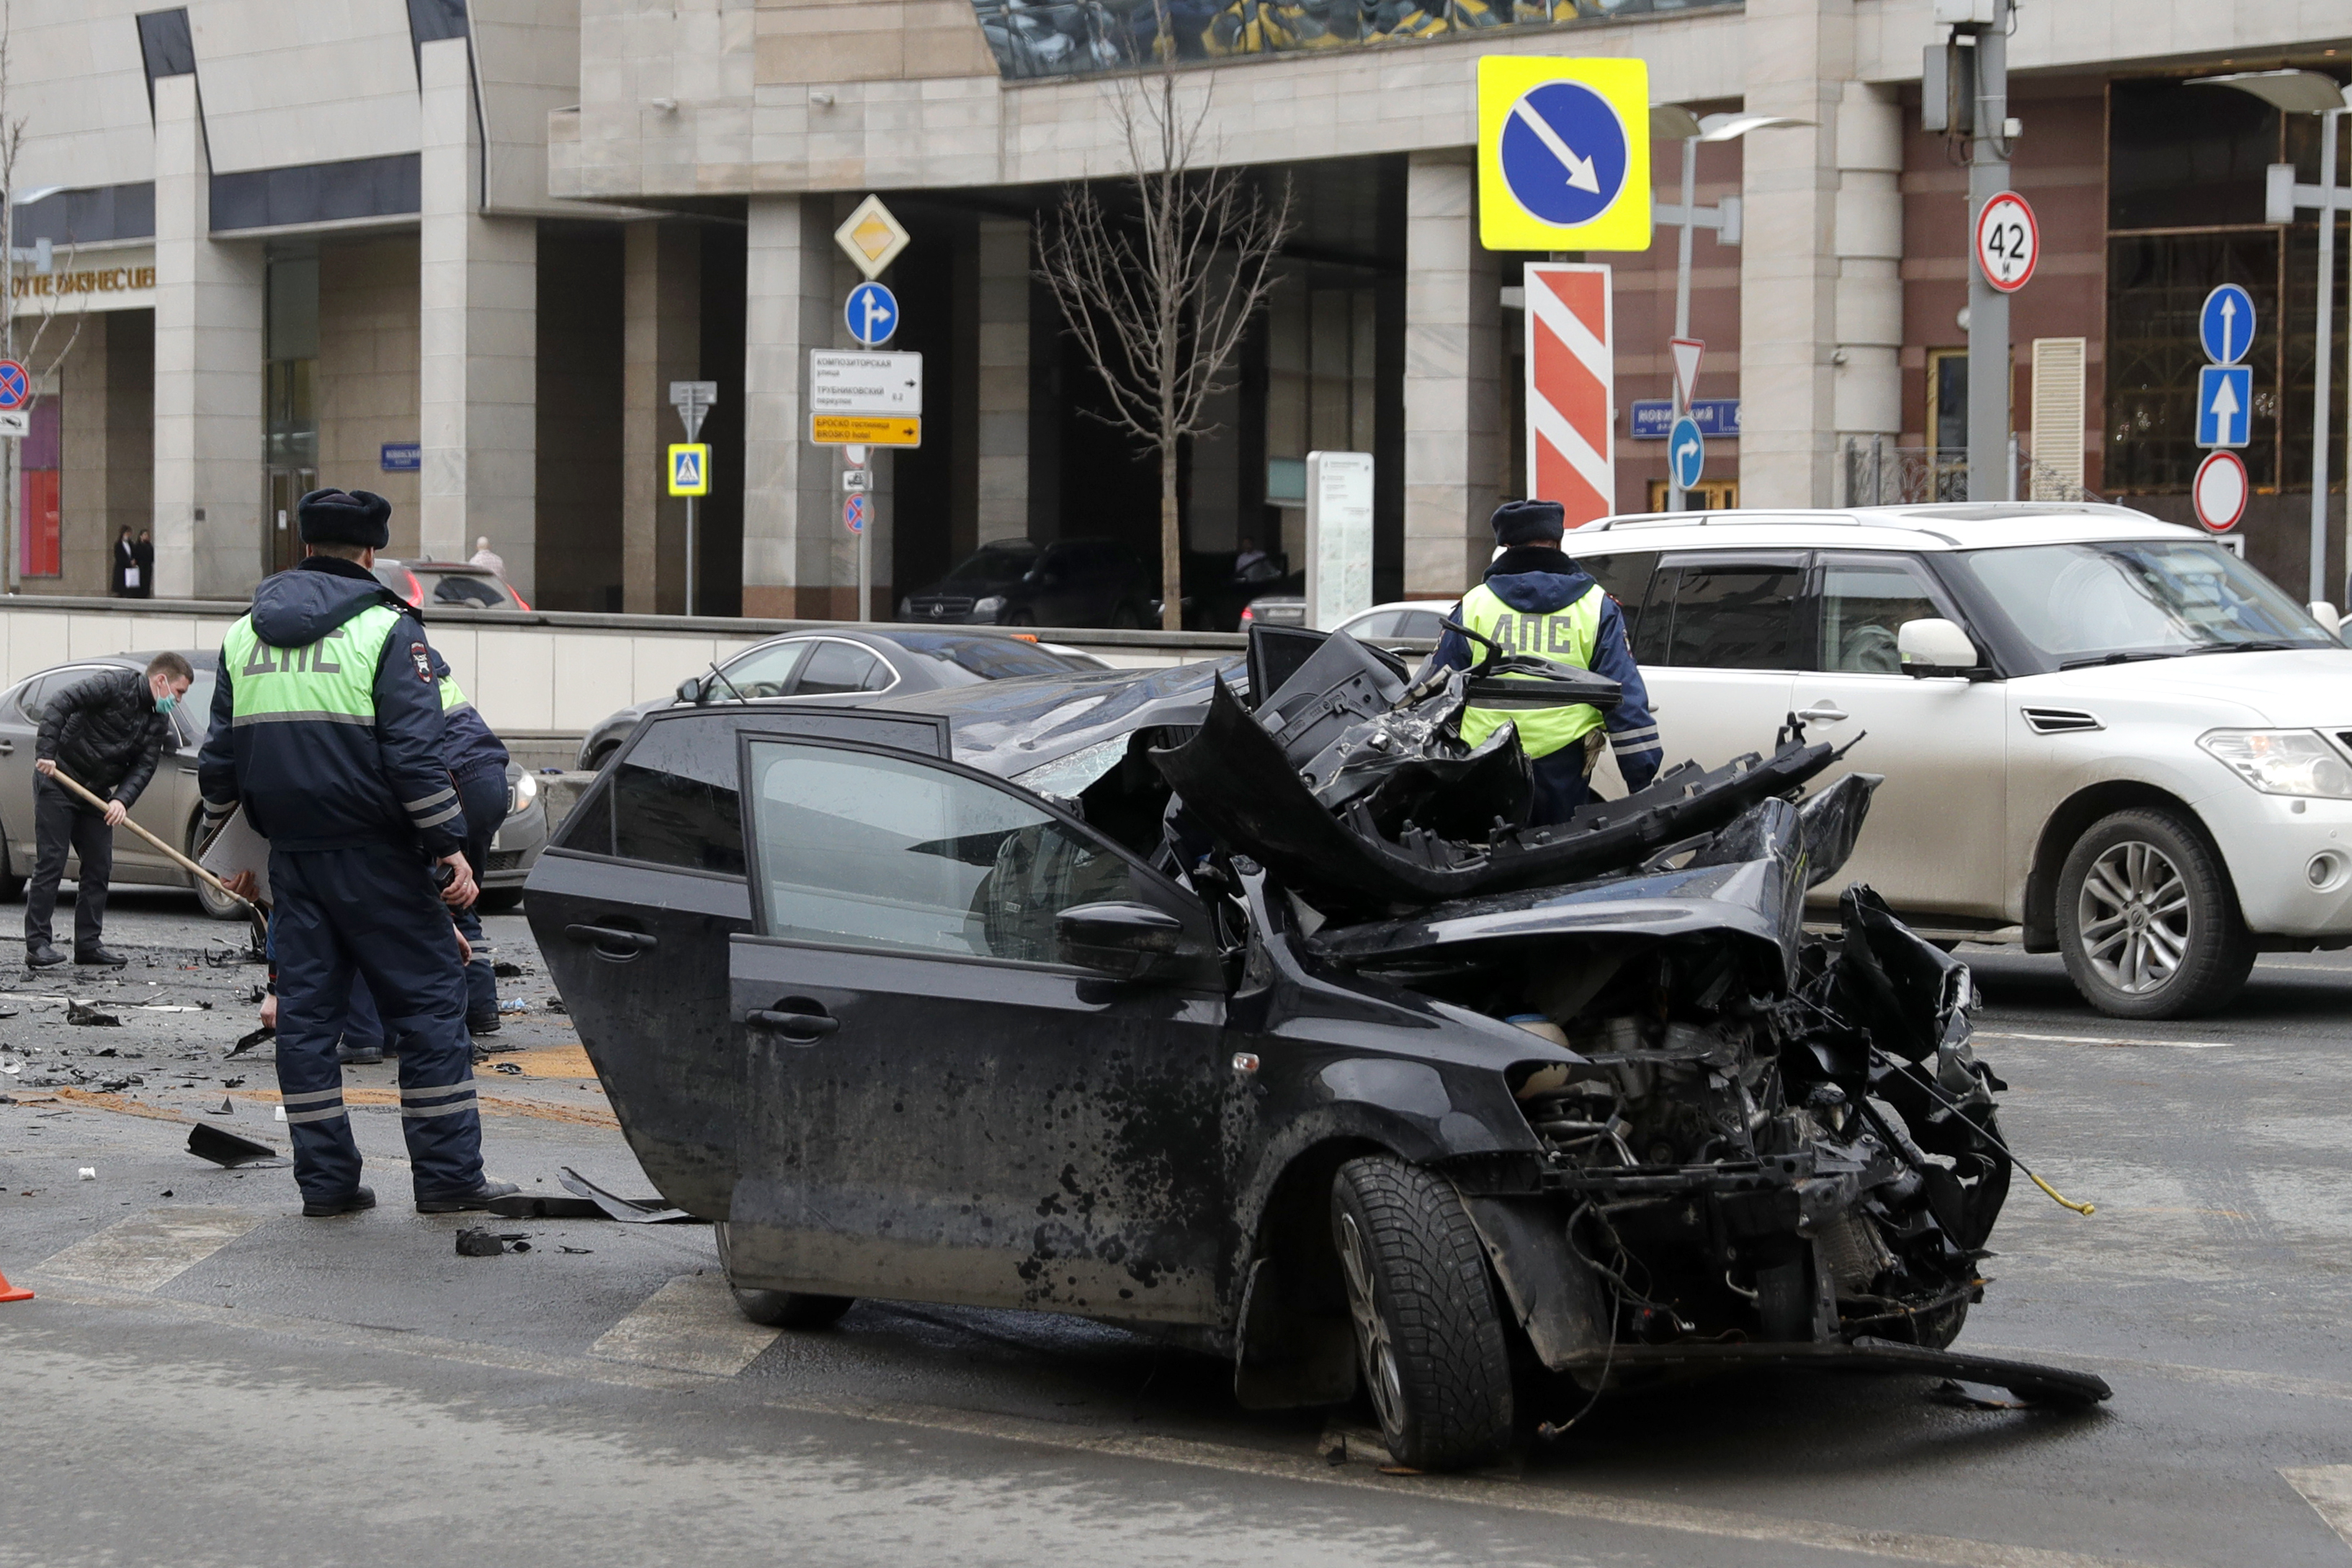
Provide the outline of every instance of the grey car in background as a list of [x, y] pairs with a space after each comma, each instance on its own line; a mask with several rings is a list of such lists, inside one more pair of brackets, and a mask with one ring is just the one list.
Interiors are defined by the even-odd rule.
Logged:
[[[0, 897], [20, 898], [35, 861], [34, 790], [37, 737], [47, 704], [58, 693], [90, 676], [116, 669], [142, 669], [154, 655], [151, 651], [85, 658], [45, 669], [0, 693]], [[194, 673], [193, 686], [173, 712], [173, 748], [158, 762], [153, 778], [131, 810], [131, 819], [162, 840], [193, 854], [199, 839], [202, 817], [195, 763], [209, 722], [218, 661], [213, 650], [181, 649]], [[536, 780], [514, 764], [509, 764], [509, 815], [494, 840], [483, 879], [482, 908], [491, 913], [512, 908], [520, 903], [525, 880], [550, 834]], [[190, 888], [194, 880], [135, 834], [117, 831], [111, 885]], [[240, 907], [197, 883], [193, 889], [208, 915], [224, 919], [241, 918]], [[65, 877], [79, 878], [79, 862], [69, 858]]]

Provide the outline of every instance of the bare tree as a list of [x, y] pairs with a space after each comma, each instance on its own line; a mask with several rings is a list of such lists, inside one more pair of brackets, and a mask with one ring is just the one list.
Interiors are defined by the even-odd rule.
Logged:
[[[18, 277], [15, 223], [17, 191], [16, 170], [28, 120], [16, 110], [13, 99], [13, 0], [0, 0], [0, 257], [5, 257], [6, 294], [0, 320], [0, 358], [24, 362], [28, 372], [28, 394], [21, 408], [27, 418], [37, 404], [41, 382], [57, 371], [78, 340], [85, 315], [76, 314], [70, 334], [43, 362], [41, 350], [57, 314], [59, 297], [53, 289], [45, 293], [28, 340], [20, 344], [16, 322]], [[5, 582], [9, 592], [16, 590], [23, 561], [20, 443], [9, 438], [0, 466], [0, 515], [6, 522], [0, 529], [0, 547], [6, 550]], [[69, 243], [61, 254], [69, 266], [72, 252]]]
[[[1163, 47], [1158, 69], [1118, 79], [1109, 89], [1112, 112], [1123, 142], [1129, 201], [1114, 209], [1091, 183], [1066, 187], [1058, 214], [1041, 229], [1039, 274], [1109, 393], [1111, 413], [1096, 417], [1132, 436], [1159, 459], [1163, 628], [1181, 630], [1181, 542], [1178, 497], [1180, 444], [1216, 428], [1205, 416], [1209, 401], [1233, 385], [1226, 373], [1253, 317], [1278, 278], [1272, 267], [1293, 227], [1289, 183], [1270, 197], [1240, 170], [1214, 165], [1204, 131], [1212, 97], [1207, 72], [1178, 74]], [[1163, 0], [1155, 0], [1160, 39], [1171, 38]]]

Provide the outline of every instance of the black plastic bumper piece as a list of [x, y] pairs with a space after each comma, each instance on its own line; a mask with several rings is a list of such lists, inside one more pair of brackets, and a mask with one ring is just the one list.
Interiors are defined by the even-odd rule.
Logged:
[[1909, 1375], [1952, 1378], [2001, 1387], [2027, 1404], [2077, 1408], [2109, 1400], [2113, 1391], [2105, 1381], [2093, 1374], [2042, 1364], [1920, 1347], [1866, 1337], [1851, 1343], [1752, 1343], [1617, 1346], [1612, 1351], [1581, 1353], [1553, 1370], [1598, 1373], [1605, 1364], [1614, 1370], [1726, 1370], [1759, 1366], [1799, 1367], [1877, 1375]]

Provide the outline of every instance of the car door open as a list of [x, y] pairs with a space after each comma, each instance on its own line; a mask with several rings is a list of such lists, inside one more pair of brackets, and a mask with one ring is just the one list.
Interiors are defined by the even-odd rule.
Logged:
[[736, 1284], [819, 1294], [891, 1297], [1055, 1310], [1138, 1320], [1200, 1321], [1217, 1301], [1225, 1191], [1221, 1116], [1232, 1075], [1223, 1048], [1223, 996], [1205, 914], [1190, 894], [1028, 792], [954, 764], [886, 747], [746, 731], [741, 774], [752, 862], [753, 930], [730, 942], [730, 994], [746, 1064], [739, 1177], [730, 1207], [730, 1277]]
[[[1790, 705], [1793, 674], [1803, 658], [1800, 618], [1805, 551], [1669, 553], [1659, 560], [1636, 621], [1629, 612], [1634, 653], [1653, 701], [1667, 765], [1692, 758], [1711, 768], [1748, 752], [1769, 753]], [[1612, 756], [1603, 763], [1612, 794], [1622, 792]]]

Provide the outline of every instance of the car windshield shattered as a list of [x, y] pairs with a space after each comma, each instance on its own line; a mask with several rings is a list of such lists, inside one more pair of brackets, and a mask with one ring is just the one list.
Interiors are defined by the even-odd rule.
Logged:
[[2072, 667], [2134, 657], [2263, 649], [2339, 647], [2293, 600], [2255, 570], [2215, 545], [2149, 540], [2042, 545], [1959, 552], [1955, 558], [2049, 666]]
[[1066, 1312], [1118, 1323], [1223, 1359], [1240, 1403], [1259, 1409], [1370, 1399], [1392, 1457], [1417, 1469], [1484, 1463], [1510, 1444], [1520, 1412], [1562, 1419], [1591, 1398], [1703, 1368], [1763, 1364], [1964, 1378], [2060, 1406], [2108, 1397], [2095, 1375], [1956, 1350], [2013, 1176], [2029, 1176], [2000, 1121], [2000, 1079], [1974, 1050], [1969, 968], [1907, 929], [1867, 886], [1843, 889], [1833, 930], [1807, 932], [1805, 894], [1833, 878], [1864, 830], [1875, 777], [1854, 773], [1807, 792], [1840, 756], [1790, 718], [1769, 750], [1667, 768], [1649, 788], [1536, 825], [1530, 767], [1511, 724], [1471, 746], [1459, 734], [1465, 707], [1614, 706], [1612, 681], [1499, 651], [1467, 671], [1407, 665], [1344, 634], [1257, 628], [1245, 662], [1088, 674], [888, 697], [861, 709], [677, 709], [650, 719], [599, 790], [666, 771], [739, 781], [745, 877], [714, 882], [695, 845], [624, 847], [625, 804], [589, 798], [532, 875], [530, 915], [633, 1146], [668, 1203], [716, 1220], [730, 1287], [760, 1322], [819, 1327], [861, 1295]]

